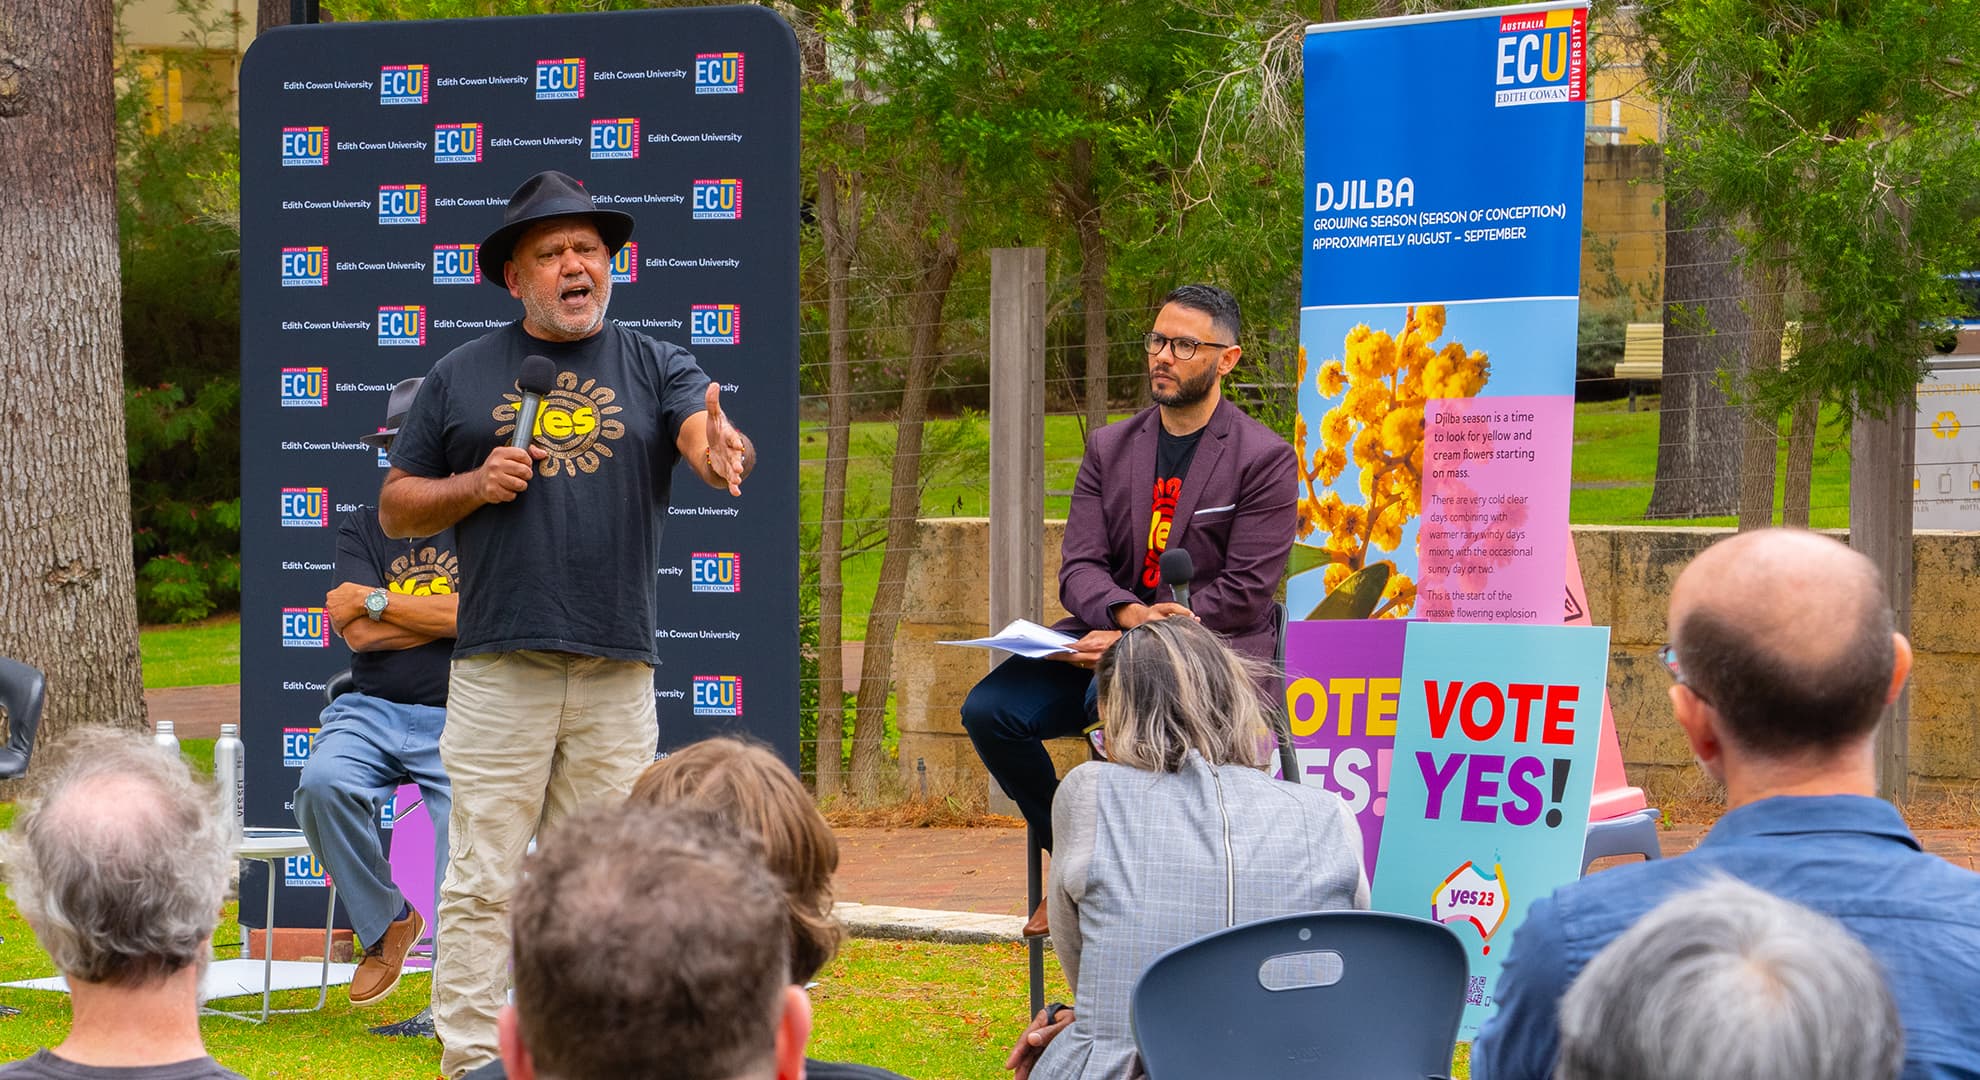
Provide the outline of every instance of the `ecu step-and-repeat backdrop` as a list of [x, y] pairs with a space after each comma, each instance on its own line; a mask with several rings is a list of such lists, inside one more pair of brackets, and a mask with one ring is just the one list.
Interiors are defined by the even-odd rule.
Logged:
[[[601, 207], [632, 213], [637, 228], [613, 264], [612, 319], [688, 348], [723, 389], [723, 405], [759, 447], [760, 463], [738, 500], [678, 472], [656, 580], [621, 583], [657, 591], [659, 654], [655, 685], [662, 749], [725, 730], [748, 731], [797, 764], [798, 676], [797, 423], [798, 73], [794, 35], [778, 16], [757, 6], [522, 18], [295, 26], [260, 36], [241, 71], [242, 477], [242, 712], [248, 825], [293, 827], [292, 796], [324, 704], [323, 685], [350, 660], [321, 605], [335, 583], [335, 540], [342, 515], [375, 502], [387, 460], [358, 437], [381, 429], [391, 386], [428, 371], [447, 351], [520, 317], [520, 302], [482, 280], [503, 270], [476, 265], [476, 245], [500, 224], [508, 195], [528, 176], [552, 167], [581, 179]], [[322, 866], [304, 857], [282, 868], [277, 925], [307, 925], [321, 917]], [[264, 871], [251, 862], [242, 886], [243, 913], [260, 913]], [[581, 405], [556, 422], [603, 430]]]

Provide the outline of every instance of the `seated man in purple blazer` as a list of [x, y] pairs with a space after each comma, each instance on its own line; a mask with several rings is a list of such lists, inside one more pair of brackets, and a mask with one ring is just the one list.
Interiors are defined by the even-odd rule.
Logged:
[[[1153, 407], [1091, 433], [1079, 468], [1063, 543], [1059, 599], [1071, 616], [1055, 628], [1080, 637], [1075, 652], [1048, 659], [1009, 658], [974, 687], [962, 707], [963, 724], [989, 771], [1050, 849], [1052, 798], [1059, 781], [1042, 740], [1077, 733], [1094, 721], [1092, 666], [1122, 632], [1148, 620], [1192, 616], [1225, 637], [1234, 650], [1268, 662], [1275, 646], [1270, 608], [1294, 538], [1297, 497], [1295, 455], [1283, 438], [1221, 398], [1221, 381], [1239, 362], [1240, 311], [1233, 295], [1212, 285], [1185, 285], [1168, 294], [1145, 341]], [[1161, 581], [1159, 557], [1170, 548], [1189, 552], [1194, 570], [1185, 607]], [[1045, 933], [1041, 909], [1026, 928], [1027, 934]]]

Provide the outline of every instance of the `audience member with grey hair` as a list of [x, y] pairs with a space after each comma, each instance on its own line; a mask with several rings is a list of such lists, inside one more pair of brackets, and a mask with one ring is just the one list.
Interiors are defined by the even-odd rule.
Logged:
[[1669, 694], [1676, 725], [1705, 774], [1724, 784], [1727, 809], [1695, 849], [1679, 857], [1605, 869], [1534, 900], [1515, 934], [1494, 992], [1497, 1007], [1472, 1043], [1472, 1080], [1542, 1080], [1553, 1075], [1560, 1043], [1559, 1008], [1563, 994], [1590, 959], [1671, 896], [1724, 875], [1836, 919], [1878, 959], [1902, 1022], [1906, 1080], [1968, 1080], [1980, 1074], [1980, 1025], [1973, 1021], [1980, 988], [1980, 876], [1925, 852], [1893, 805], [1877, 797], [1876, 734], [1887, 707], [1902, 691], [1912, 662], [1909, 642], [1895, 630], [1881, 575], [1868, 559], [1834, 539], [1798, 528], [1743, 532], [1707, 547], [1679, 574], [1669, 600]]
[[131, 733], [88, 728], [67, 738], [61, 760], [26, 804], [3, 842], [10, 896], [69, 985], [73, 1008], [72, 1028], [63, 1043], [0, 1069], [6, 1080], [208, 1080], [239, 1077], [206, 1055], [198, 1026], [198, 986], [210, 956], [211, 939], [236, 866], [212, 789], [194, 778], [183, 759]]
[[1133, 984], [1151, 960], [1170, 948], [1229, 925], [1285, 914], [1368, 906], [1359, 830], [1344, 800], [1320, 788], [1275, 782], [1259, 767], [1269, 742], [1256, 668], [1194, 619], [1176, 618], [1146, 622], [1124, 632], [1098, 661], [1095, 678], [1109, 761], [1085, 763], [1068, 772], [1052, 806], [1055, 846], [1047, 891], [1054, 950], [1076, 995], [1077, 1010], [1047, 1009], [1036, 1018], [1006, 1062], [1019, 1079], [1124, 1080], [1140, 1071], [1127, 1013]]
[[1877, 962], [1864, 945], [1832, 919], [1734, 880], [1722, 877], [1664, 902], [1600, 952], [1575, 980], [1560, 1003], [1561, 1049], [1554, 1080], [1694, 1080], [1707, 1077], [1743, 1080], [1896, 1080], [1903, 1062], [1903, 1035], [1896, 1008]]

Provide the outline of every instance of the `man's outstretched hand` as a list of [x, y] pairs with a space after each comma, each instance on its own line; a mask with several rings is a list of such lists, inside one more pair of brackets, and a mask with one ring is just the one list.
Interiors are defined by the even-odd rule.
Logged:
[[740, 496], [740, 484], [750, 470], [748, 441], [728, 419], [720, 404], [720, 384], [711, 381], [707, 388], [705, 401], [708, 448], [708, 466], [716, 478], [725, 481], [731, 496]]

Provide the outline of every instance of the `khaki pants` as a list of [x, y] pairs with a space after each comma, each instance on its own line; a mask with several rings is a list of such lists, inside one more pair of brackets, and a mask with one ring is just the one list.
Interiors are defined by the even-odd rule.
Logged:
[[657, 736], [651, 665], [554, 652], [519, 651], [478, 655], [453, 661], [440, 756], [453, 785], [450, 859], [439, 902], [433, 1008], [437, 1032], [444, 1046], [441, 1071], [452, 1078], [498, 1057], [497, 1014], [507, 999], [510, 964], [509, 906], [531, 838], [586, 805], [621, 800], [654, 754]]

